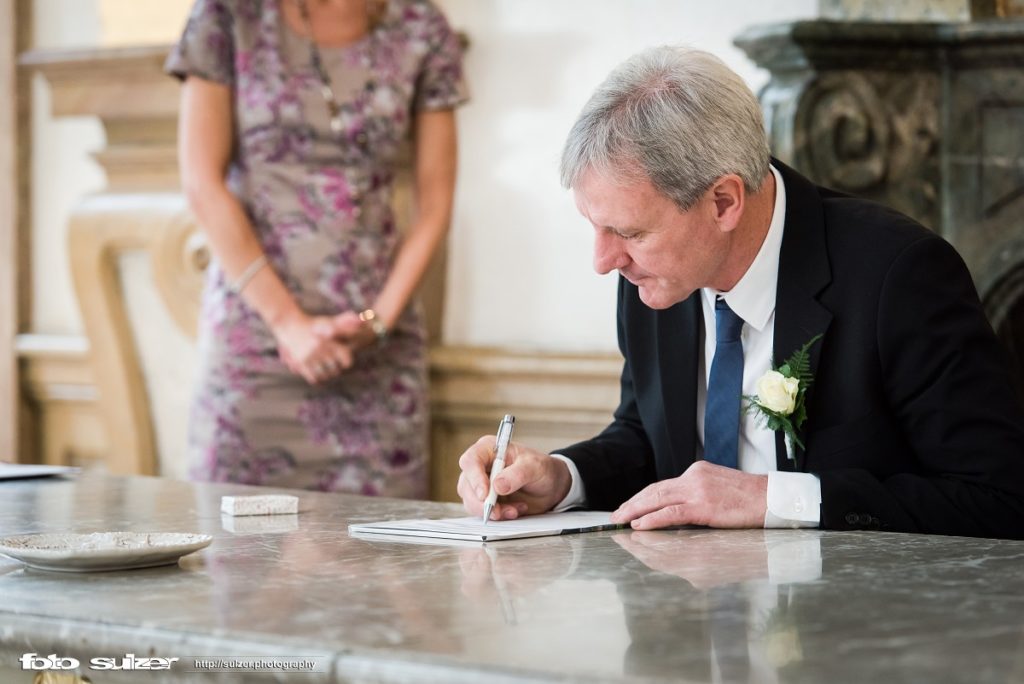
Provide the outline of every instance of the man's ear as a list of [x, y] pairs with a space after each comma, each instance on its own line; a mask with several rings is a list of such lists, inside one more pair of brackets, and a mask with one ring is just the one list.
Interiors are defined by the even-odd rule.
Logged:
[[745, 203], [745, 187], [741, 178], [734, 174], [728, 174], [717, 179], [710, 189], [711, 196], [714, 208], [714, 218], [723, 232], [730, 232], [738, 225], [743, 214]]

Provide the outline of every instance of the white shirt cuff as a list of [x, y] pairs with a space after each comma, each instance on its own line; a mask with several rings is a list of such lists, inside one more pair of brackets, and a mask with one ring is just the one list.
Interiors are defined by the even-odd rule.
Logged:
[[572, 460], [560, 454], [551, 454], [551, 457], [562, 461], [566, 464], [570, 474], [571, 480], [571, 485], [569, 491], [563, 500], [552, 509], [552, 512], [562, 512], [570, 508], [586, 505], [586, 493], [579, 473], [577, 468]]
[[818, 527], [820, 523], [821, 488], [819, 479], [814, 474], [775, 471], [768, 473], [767, 508], [764, 523], [764, 528], [787, 528]]

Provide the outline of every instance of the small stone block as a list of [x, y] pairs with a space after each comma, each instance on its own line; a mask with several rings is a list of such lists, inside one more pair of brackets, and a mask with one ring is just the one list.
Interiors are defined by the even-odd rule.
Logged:
[[254, 496], [222, 496], [221, 512], [233, 516], [292, 514], [298, 513], [298, 497], [289, 495], [258, 495]]

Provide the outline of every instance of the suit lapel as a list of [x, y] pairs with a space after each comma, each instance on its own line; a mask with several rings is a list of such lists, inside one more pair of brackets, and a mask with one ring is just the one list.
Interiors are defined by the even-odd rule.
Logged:
[[[664, 425], [671, 448], [670, 462], [659, 465], [658, 479], [680, 475], [695, 459], [697, 438], [696, 423], [697, 354], [702, 353], [703, 315], [701, 308], [699, 290], [687, 299], [666, 310], [657, 313], [657, 349], [664, 409], [666, 413]], [[667, 472], [659, 472], [663, 466]]]
[[[818, 302], [817, 295], [831, 282], [831, 271], [826, 249], [823, 211], [817, 189], [809, 181], [776, 160], [771, 161], [782, 175], [786, 192], [786, 212], [782, 245], [780, 255], [773, 346], [774, 363], [780, 363], [817, 335], [824, 336], [810, 348], [811, 373], [816, 377], [821, 348], [827, 342], [825, 337], [833, 315]], [[783, 436], [780, 431], [776, 438], [777, 466], [781, 470], [804, 470], [806, 466], [803, 450], [798, 447], [796, 464], [787, 459]], [[814, 388], [813, 383], [807, 394], [808, 403]]]

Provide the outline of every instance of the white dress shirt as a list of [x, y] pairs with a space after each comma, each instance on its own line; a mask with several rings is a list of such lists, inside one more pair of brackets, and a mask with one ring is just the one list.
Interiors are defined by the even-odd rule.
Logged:
[[[773, 346], [776, 292], [786, 205], [786, 194], [781, 175], [771, 167], [776, 183], [774, 208], [768, 232], [757, 255], [744, 275], [729, 292], [723, 293], [707, 288], [700, 290], [705, 325], [704, 354], [698, 361], [697, 416], [698, 458], [703, 457], [704, 421], [708, 378], [716, 346], [715, 299], [720, 296], [744, 322], [741, 337], [744, 352], [743, 395], [756, 395], [756, 381], [771, 367]], [[750, 411], [741, 417], [737, 465], [744, 472], [768, 475], [766, 527], [818, 527], [820, 520], [820, 481], [814, 474], [777, 471], [775, 433], [758, 423], [756, 415]], [[572, 461], [559, 454], [553, 454], [568, 464], [572, 480], [570, 492], [555, 510], [562, 510], [574, 506], [585, 505], [586, 495], [579, 473]]]

